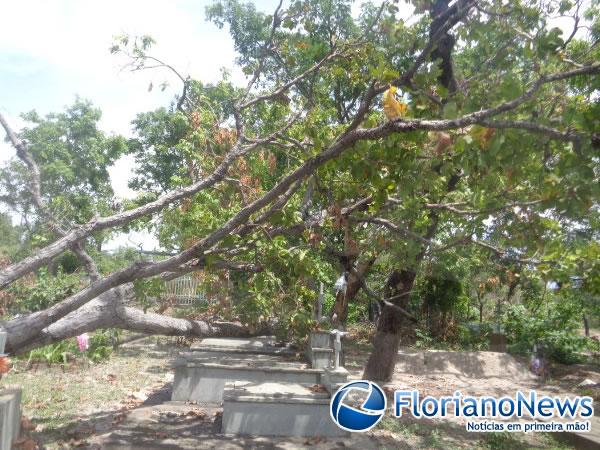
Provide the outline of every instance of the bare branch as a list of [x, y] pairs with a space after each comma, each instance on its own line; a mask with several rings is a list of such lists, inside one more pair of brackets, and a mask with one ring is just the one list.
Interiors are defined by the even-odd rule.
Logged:
[[506, 250], [495, 247], [483, 241], [471, 238], [470, 242], [487, 249], [506, 260], [508, 260], [520, 263], [527, 264], [538, 265], [543, 262], [533, 258], [519, 258], [510, 256], [511, 252]]
[[258, 144], [253, 144], [249, 146], [242, 146], [239, 141], [225, 157], [213, 173], [189, 186], [172, 191], [145, 205], [111, 216], [95, 219], [83, 225], [78, 225], [58, 240], [41, 249], [35, 254], [0, 271], [0, 288], [4, 287], [15, 280], [47, 263], [52, 259], [88, 236], [95, 232], [124, 225], [138, 218], [156, 213], [172, 203], [189, 197], [215, 184], [224, 178], [233, 162], [237, 159], [258, 146]]
[[582, 137], [574, 131], [570, 130], [564, 132], [547, 126], [527, 121], [502, 121], [482, 120], [477, 123], [488, 128], [507, 129], [521, 129], [537, 133], [542, 134], [555, 140], [570, 142], [576, 143], [580, 145]]
[[416, 240], [429, 245], [431, 241], [425, 238], [420, 235], [409, 230], [401, 227], [386, 219], [377, 217], [372, 217], [360, 218], [350, 217], [350, 220], [361, 223], [369, 223], [382, 226], [388, 229], [396, 234]]
[[[423, 64], [430, 56], [437, 46], [440, 39], [451, 29], [466, 16], [477, 0], [460, 0], [455, 3], [439, 16], [433, 19], [440, 22], [440, 26], [430, 38], [425, 47], [417, 57], [410, 69], [403, 73], [400, 78], [392, 82], [393, 85], [398, 86], [410, 84], [414, 76]], [[380, 93], [387, 88], [383, 86], [379, 88]]]
[[456, 208], [456, 204], [447, 204], [443, 203], [433, 204], [425, 204], [425, 207], [429, 209], [443, 209], [458, 215], [463, 215], [467, 216], [472, 215], [485, 215], [507, 209], [511, 209], [517, 207], [524, 207], [531, 206], [542, 203], [542, 200], [534, 200], [536, 201], [520, 202], [514, 202], [496, 207], [479, 210], [463, 210]]
[[240, 105], [238, 110], [242, 110], [266, 100], [277, 99], [289, 89], [310, 75], [317, 71], [325, 64], [329, 61], [341, 55], [335, 48], [319, 61], [309, 68], [294, 78], [268, 94], [258, 96]]
[[[271, 30], [268, 40], [264, 44], [262, 48], [263, 54], [267, 52], [272, 45], [275, 33], [281, 22], [281, 18], [279, 14], [284, 0], [280, 0], [274, 12], [272, 21]], [[253, 76], [249, 81], [243, 95], [239, 101], [240, 103], [246, 99], [250, 93], [251, 89], [258, 79], [264, 67], [264, 62], [267, 55], [263, 55], [263, 56], [260, 60], [258, 66], [254, 72]], [[244, 109], [239, 107], [238, 107], [238, 109]]]

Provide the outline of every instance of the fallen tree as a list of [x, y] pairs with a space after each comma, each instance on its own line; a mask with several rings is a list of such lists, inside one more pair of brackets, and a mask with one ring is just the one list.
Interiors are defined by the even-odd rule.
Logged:
[[[592, 177], [594, 132], [584, 123], [576, 129], [560, 120], [564, 111], [589, 109], [594, 77], [600, 68], [593, 60], [594, 44], [578, 63], [564, 55], [543, 25], [527, 23], [520, 7], [505, 11], [491, 3], [469, 0], [437, 1], [428, 9], [415, 12], [416, 24], [410, 27], [398, 19], [398, 9], [392, 2], [366, 8], [360, 21], [353, 20], [347, 3], [310, 1], [284, 9], [281, 2], [271, 17], [227, 2], [209, 8], [209, 17], [221, 26], [228, 24], [248, 77], [247, 87], [239, 89], [225, 82], [209, 87], [182, 76], [183, 90], [167, 118], [160, 112], [140, 118], [137, 156], [158, 175], [173, 161], [153, 155], [152, 148], [176, 149], [186, 176], [174, 175], [163, 186], [156, 180], [154, 198], [134, 207], [64, 228], [41, 198], [43, 182], [32, 151], [0, 115], [0, 121], [21, 160], [29, 168], [31, 200], [42, 222], [50, 226], [56, 239], [0, 271], [0, 286], [6, 287], [72, 249], [89, 272], [89, 285], [48, 308], [6, 321], [1, 326], [9, 333], [7, 349], [14, 354], [96, 328], [113, 327], [171, 335], [236, 335], [249, 332], [240, 326], [205, 323], [151, 314], [124, 304], [132, 282], [171, 274], [228, 267], [273, 274], [264, 292], [253, 293], [266, 298], [310, 277], [318, 276], [306, 267], [303, 231], [313, 232], [312, 245], [318, 248], [328, 236], [315, 237], [316, 230], [329, 230], [328, 219], [369, 226], [366, 264], [352, 286], [356, 295], [377, 253], [391, 252], [389, 243], [373, 246], [373, 238], [384, 233], [413, 246], [403, 254], [401, 273], [411, 273], [383, 304], [383, 311], [365, 377], [388, 380], [393, 370], [400, 329], [406, 318], [406, 301], [421, 263], [433, 252], [474, 243], [501, 257], [512, 253], [492, 241], [483, 241], [485, 210], [510, 211], [516, 207], [538, 217], [550, 210], [558, 211], [565, 199], [583, 205], [596, 201], [595, 192], [571, 190], [583, 184], [576, 176]], [[176, 252], [162, 261], [136, 263], [108, 274], [100, 274], [85, 245], [98, 232], [122, 227], [153, 215], [160, 216], [162, 228], [172, 235]], [[149, 55], [150, 40], [122, 40], [112, 49], [118, 53], [133, 45], [134, 70], [167, 66]], [[531, 250], [536, 242], [510, 242], [503, 233], [515, 224], [509, 223], [498, 231], [500, 242], [523, 249], [516, 257], [524, 262], [537, 263], [544, 259]], [[391, 86], [405, 90], [408, 96], [392, 101], [404, 115], [391, 117], [380, 110], [379, 99]], [[545, 189], [542, 173], [572, 173], [564, 179], [566, 192]], [[476, 52], [473, 56], [465, 43], [459, 48], [460, 70], [455, 70], [455, 33], [461, 33]], [[146, 129], [181, 123], [184, 133], [154, 133]], [[503, 166], [508, 158], [521, 158], [526, 170], [508, 169]], [[341, 197], [351, 206], [366, 197], [368, 208], [343, 210]], [[496, 67], [500, 58], [510, 71], [510, 82], [500, 83], [505, 74]], [[315, 194], [307, 195], [310, 177], [322, 184]], [[531, 30], [547, 35], [543, 46], [528, 34]], [[527, 151], [536, 156], [542, 147], [542, 166], [529, 159]], [[240, 20], [262, 25], [246, 29], [235, 26]], [[328, 235], [333, 245], [339, 245], [338, 227]], [[200, 210], [194, 225], [180, 221]], [[523, 41], [515, 40], [512, 28], [523, 29]], [[524, 52], [523, 46], [540, 45], [538, 53]], [[340, 315], [344, 316], [348, 299], [340, 299]], [[303, 289], [281, 297], [308, 296]], [[513, 187], [515, 177], [527, 186], [521, 190]], [[495, 76], [500, 84], [492, 86], [485, 76]], [[397, 30], [414, 37], [399, 41]], [[489, 39], [505, 52], [490, 50]], [[363, 186], [353, 186], [353, 176], [362, 179]], [[586, 101], [578, 101], [575, 91], [588, 96]], [[558, 109], [550, 105], [560, 102], [571, 102]], [[292, 304], [292, 310], [304, 309], [304, 304]], [[541, 7], [528, 12], [543, 16]], [[516, 70], [524, 66], [533, 68], [525, 73]], [[465, 232], [460, 236], [450, 233], [458, 229]], [[524, 148], [513, 151], [519, 141]], [[280, 253], [291, 259], [283, 263]]]

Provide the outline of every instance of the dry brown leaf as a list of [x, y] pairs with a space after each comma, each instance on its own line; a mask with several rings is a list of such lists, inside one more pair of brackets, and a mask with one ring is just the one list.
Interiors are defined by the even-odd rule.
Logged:
[[7, 357], [0, 357], [0, 374], [4, 374], [9, 372], [11, 366], [11, 362], [9, 358]]
[[30, 438], [25, 437], [19, 439], [14, 442], [14, 448], [16, 448], [20, 450], [35, 450], [39, 448], [37, 444], [37, 442]]
[[207, 415], [205, 411], [198, 409], [193, 409], [189, 411], [185, 414], [188, 416], [196, 417], [202, 419], [206, 418]]
[[22, 429], [27, 431], [35, 429], [35, 425], [25, 416], [21, 416], [21, 427]]
[[326, 389], [324, 385], [320, 384], [316, 384], [307, 388], [312, 392], [316, 392], [314, 393], [321, 392], [326, 392]]
[[25, 406], [32, 409], [41, 409], [46, 407], [47, 405], [47, 403], [46, 402], [38, 401], [36, 402], [31, 403], [26, 403]]
[[117, 380], [117, 379], [116, 375], [112, 374], [107, 374], [105, 378], [104, 379], [112, 384], [116, 384]]

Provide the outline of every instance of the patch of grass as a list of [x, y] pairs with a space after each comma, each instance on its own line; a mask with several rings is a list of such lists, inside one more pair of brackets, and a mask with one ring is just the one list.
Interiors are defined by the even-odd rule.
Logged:
[[560, 450], [569, 450], [573, 448], [567, 444], [559, 441], [550, 433], [534, 433], [529, 435], [530, 443], [524, 440], [525, 435], [521, 433], [498, 432], [486, 433], [481, 446], [485, 449], [494, 450], [512, 450], [529, 449], [533, 447], [541, 447], [545, 449]]
[[388, 431], [401, 436], [404, 440], [409, 441], [418, 448], [446, 450], [450, 449], [449, 442], [449, 436], [445, 434], [445, 429], [432, 427], [424, 423], [416, 422], [405, 422], [392, 417], [384, 417], [376, 428], [383, 430]]
[[567, 443], [559, 441], [554, 434], [548, 433], [543, 433], [540, 437], [540, 439], [543, 443], [545, 448], [553, 450], [571, 450], [575, 448]]
[[487, 433], [484, 439], [484, 448], [487, 448], [491, 450], [506, 450], [511, 449], [518, 448], [522, 447], [522, 443], [517, 439], [510, 433], [506, 432], [490, 432], [492, 433]]
[[158, 346], [153, 345], [154, 339], [146, 339], [147, 345], [134, 348], [121, 348], [114, 352], [111, 358], [95, 365], [90, 360], [80, 360], [64, 365], [54, 365], [48, 366], [44, 363], [35, 365], [27, 370], [25, 361], [17, 361], [12, 370], [2, 378], [3, 385], [16, 385], [22, 387], [22, 402], [23, 414], [31, 420], [39, 429], [31, 437], [44, 443], [45, 448], [56, 448], [60, 440], [66, 440], [77, 430], [87, 427], [91, 432], [95, 423], [108, 417], [120, 409], [128, 394], [157, 383], [165, 383], [167, 375], [171, 374], [169, 354]]
[[433, 449], [438, 449], [442, 450], [447, 448], [444, 442], [442, 435], [439, 430], [434, 428], [430, 430], [430, 432], [425, 436], [424, 441], [425, 447]]
[[415, 423], [406, 423], [401, 421], [396, 418], [385, 416], [376, 427], [402, 436], [405, 438], [410, 438], [416, 436], [422, 436], [427, 434], [426, 430], [421, 424]]

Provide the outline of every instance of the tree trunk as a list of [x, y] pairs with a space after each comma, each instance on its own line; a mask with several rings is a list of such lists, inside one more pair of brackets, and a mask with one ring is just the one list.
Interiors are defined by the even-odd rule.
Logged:
[[338, 291], [331, 315], [332, 321], [332, 325], [336, 328], [345, 329], [348, 315], [348, 305], [356, 296], [363, 285], [363, 281], [368, 271], [375, 261], [375, 257], [369, 260], [358, 264], [357, 268], [349, 271], [346, 289], [345, 291]]
[[[386, 303], [379, 319], [377, 329], [373, 343], [374, 347], [365, 368], [363, 376], [364, 379], [379, 381], [390, 381], [393, 374], [400, 342], [402, 328], [410, 323], [409, 319], [398, 309]], [[415, 272], [402, 270], [393, 272], [388, 279], [385, 291], [385, 297], [392, 299], [388, 302], [398, 306], [406, 310], [411, 296], [407, 294], [412, 290], [416, 276]]]
[[583, 318], [584, 328], [585, 332], [585, 336], [588, 337], [589, 337], [589, 333], [590, 331], [589, 326], [589, 322], [587, 317], [584, 313]]
[[484, 300], [483, 302], [484, 297], [483, 292], [482, 294], [479, 290], [477, 293], [478, 306], [479, 312], [479, 323], [481, 324], [483, 321], [483, 316]]
[[201, 321], [175, 318], [141, 310], [127, 305], [127, 300], [133, 298], [132, 285], [125, 285], [122, 292], [116, 292], [118, 288], [109, 291], [43, 329], [41, 333], [21, 328], [18, 320], [11, 321], [11, 328], [5, 329], [8, 333], [6, 351], [13, 355], [21, 354], [38, 347], [50, 344], [88, 332], [104, 328], [116, 328], [142, 332], [149, 334], [157, 334], [173, 336], [217, 336], [238, 337], [262, 334], [270, 331], [263, 328], [252, 333], [245, 327], [239, 324], [222, 322], [212, 323]]

